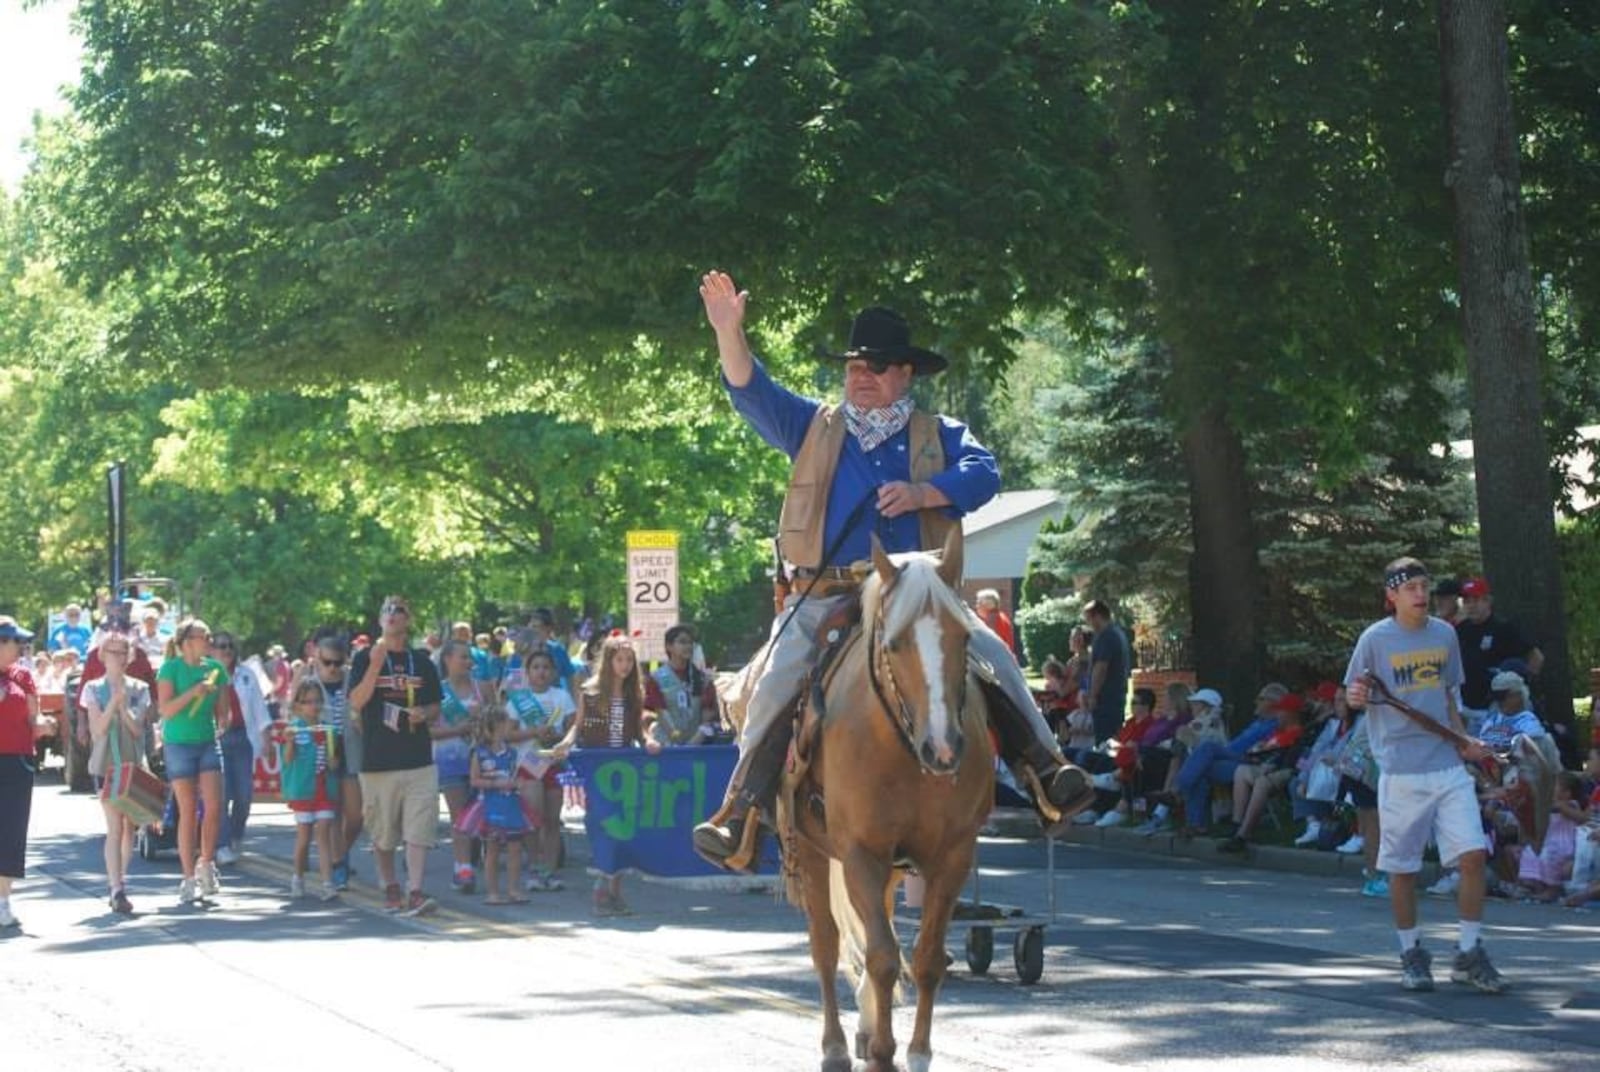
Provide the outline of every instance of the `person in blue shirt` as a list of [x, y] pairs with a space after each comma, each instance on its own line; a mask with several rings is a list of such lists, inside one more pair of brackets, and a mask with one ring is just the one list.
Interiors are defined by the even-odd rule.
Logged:
[[1202, 741], [1190, 754], [1177, 775], [1177, 789], [1184, 799], [1186, 831], [1193, 833], [1203, 828], [1209, 814], [1209, 799], [1213, 785], [1232, 785], [1234, 773], [1251, 749], [1271, 735], [1277, 729], [1276, 706], [1291, 694], [1284, 685], [1273, 683], [1263, 687], [1256, 698], [1255, 719], [1233, 738], [1225, 743]]
[[82, 608], [76, 604], [70, 604], [63, 609], [64, 621], [53, 629], [49, 635], [48, 648], [53, 652], [70, 648], [76, 650], [81, 660], [87, 657], [92, 631], [82, 620], [83, 615]]
[[[888, 308], [869, 308], [856, 317], [847, 351], [833, 358], [844, 363], [844, 401], [835, 408], [776, 384], [749, 348], [743, 327], [747, 296], [725, 272], [705, 274], [700, 290], [709, 323], [716, 335], [723, 379], [735, 409], [768, 444], [784, 452], [794, 465], [779, 521], [778, 549], [787, 573], [797, 582], [767, 644], [741, 673], [747, 705], [739, 739], [740, 757], [720, 811], [693, 831], [695, 848], [709, 861], [732, 870], [747, 870], [754, 860], [758, 812], [771, 810], [788, 744], [786, 713], [818, 653], [816, 638], [821, 623], [860, 586], [850, 564], [870, 559], [874, 533], [888, 553], [940, 548], [949, 529], [996, 494], [1001, 484], [996, 460], [963, 423], [918, 411], [909, 393], [915, 376], [938, 373], [948, 365], [944, 356], [911, 345], [907, 322]], [[1061, 823], [1094, 800], [1087, 774], [1064, 760], [1014, 658], [997, 635], [971, 614], [968, 650], [992, 668], [998, 680], [985, 690], [1004, 758], [1020, 771], [1047, 823]]]

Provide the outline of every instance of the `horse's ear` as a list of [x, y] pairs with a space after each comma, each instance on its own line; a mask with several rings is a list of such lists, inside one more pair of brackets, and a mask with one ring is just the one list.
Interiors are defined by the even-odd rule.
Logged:
[[941, 578], [949, 587], [958, 588], [961, 582], [963, 569], [964, 542], [962, 528], [958, 522], [950, 526], [943, 548], [938, 573]]
[[877, 534], [872, 533], [871, 540], [872, 563], [881, 580], [882, 584], [887, 585], [893, 582], [897, 574], [897, 569], [886, 553]]

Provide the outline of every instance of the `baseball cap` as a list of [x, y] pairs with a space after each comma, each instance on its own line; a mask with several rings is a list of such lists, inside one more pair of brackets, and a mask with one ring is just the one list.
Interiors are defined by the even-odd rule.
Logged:
[[0, 639], [13, 639], [25, 642], [30, 641], [34, 638], [34, 634], [18, 625], [14, 618], [7, 616], [0, 616]]
[[1447, 577], [1438, 581], [1431, 593], [1435, 596], [1462, 596], [1462, 586], [1460, 581], [1453, 577]]
[[1293, 713], [1300, 712], [1305, 707], [1305, 700], [1299, 693], [1287, 692], [1270, 705], [1271, 710]]
[[1462, 583], [1460, 594], [1465, 598], [1480, 598], [1491, 594], [1490, 585], [1484, 577], [1476, 576], [1469, 579]]
[[1208, 688], [1202, 688], [1190, 694], [1188, 703], [1202, 703], [1214, 708], [1222, 706], [1222, 698], [1216, 690]]
[[1490, 693], [1501, 693], [1511, 691], [1526, 693], [1527, 687], [1525, 680], [1517, 673], [1507, 670], [1503, 670], [1495, 675], [1491, 682]]

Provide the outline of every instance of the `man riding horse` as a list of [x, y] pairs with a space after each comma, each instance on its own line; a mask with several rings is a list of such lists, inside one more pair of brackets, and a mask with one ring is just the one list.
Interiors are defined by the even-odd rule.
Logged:
[[[738, 291], [729, 275], [714, 270], [703, 277], [700, 293], [718, 344], [722, 373], [734, 407], [768, 443], [790, 455], [794, 468], [780, 516], [778, 547], [794, 586], [766, 644], [740, 675], [747, 702], [739, 739], [740, 756], [720, 812], [694, 829], [694, 846], [707, 859], [733, 871], [753, 868], [760, 813], [770, 814], [791, 737], [790, 711], [819, 651], [818, 632], [859, 587], [860, 575], [850, 565], [869, 559], [873, 533], [889, 553], [939, 549], [949, 528], [994, 496], [1000, 484], [995, 458], [959, 421], [918, 411], [908, 394], [914, 377], [944, 370], [945, 357], [910, 345], [908, 324], [890, 309], [870, 308], [856, 318], [845, 354], [845, 401], [837, 408], [796, 394], [775, 383], [753, 355], [743, 330], [747, 293]], [[1061, 823], [1094, 801], [1094, 790], [1084, 770], [1065, 762], [1012, 654], [998, 636], [972, 616], [969, 647], [984, 686], [1002, 755], [1034, 792], [1035, 803], [1047, 824]]]

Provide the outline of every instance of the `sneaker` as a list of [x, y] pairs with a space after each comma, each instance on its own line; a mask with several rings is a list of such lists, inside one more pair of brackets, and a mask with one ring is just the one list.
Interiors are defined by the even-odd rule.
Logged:
[[1365, 849], [1365, 841], [1361, 835], [1357, 834], [1351, 836], [1348, 840], [1336, 847], [1335, 851], [1340, 854], [1349, 855], [1361, 854]]
[[555, 892], [565, 890], [565, 883], [557, 876], [552, 872], [547, 871], [543, 873], [544, 881], [544, 890], [548, 892]]
[[1387, 876], [1380, 872], [1367, 878], [1360, 889], [1360, 894], [1365, 897], [1380, 898], [1389, 898], [1390, 889]]
[[1109, 810], [1098, 818], [1094, 825], [1098, 828], [1107, 828], [1120, 826], [1123, 822], [1125, 817], [1122, 813], [1115, 810]]
[[1100, 817], [1098, 813], [1092, 809], [1085, 809], [1073, 817], [1071, 821], [1072, 825], [1086, 826], [1096, 824]]
[[420, 890], [411, 890], [403, 914], [409, 917], [419, 917], [428, 915], [436, 911], [438, 906], [436, 900], [427, 895]]
[[0, 901], [0, 929], [7, 929], [20, 926], [20, 922], [14, 914], [11, 909], [8, 901]]
[[1091, 784], [1097, 789], [1112, 792], [1118, 791], [1120, 787], [1120, 782], [1116, 772], [1105, 772], [1091, 776]]
[[230, 865], [238, 862], [239, 858], [238, 852], [231, 846], [224, 846], [217, 850], [216, 859], [216, 863], [224, 865]]
[[1316, 842], [1320, 834], [1320, 823], [1315, 820], [1308, 820], [1305, 831], [1293, 841], [1293, 845], [1300, 847], [1310, 845]]
[[1248, 853], [1248, 844], [1245, 839], [1236, 835], [1225, 840], [1217, 846], [1219, 852], [1232, 855], [1244, 855]]
[[1151, 818], [1135, 828], [1133, 832], [1144, 837], [1151, 837], [1169, 828], [1170, 824], [1166, 819], [1156, 818]]
[[201, 895], [205, 897], [216, 896], [220, 891], [220, 877], [215, 863], [208, 860], [203, 860], [198, 862], [196, 869], [196, 875]]
[[339, 898], [339, 891], [333, 882], [329, 881], [320, 885], [318, 895], [318, 899], [323, 902], [329, 902]]
[[191, 904], [200, 900], [198, 881], [194, 878], [185, 878], [181, 880], [178, 892], [178, 899], [181, 904]]
[[400, 912], [407, 906], [402, 889], [398, 884], [390, 883], [385, 888], [385, 896], [384, 911], [391, 914]]
[[332, 868], [332, 883], [339, 890], [348, 890], [351, 874], [350, 867], [345, 860], [334, 864]]
[[130, 916], [134, 914], [134, 909], [124, 889], [118, 889], [111, 895], [110, 904], [111, 909], [115, 914]]
[[289, 885], [289, 898], [297, 900], [305, 897], [305, 889], [303, 876], [296, 874], [291, 877]]
[[1418, 943], [1402, 954], [1402, 988], [1409, 991], [1433, 991], [1434, 981], [1431, 972], [1431, 955]]
[[1480, 940], [1470, 952], [1458, 953], [1452, 966], [1451, 978], [1454, 983], [1469, 985], [1481, 992], [1491, 994], [1504, 993], [1510, 985], [1492, 965]]
[[472, 867], [469, 865], [456, 868], [453, 873], [452, 882], [452, 888], [458, 892], [465, 894], [475, 893], [475, 874]]
[[1452, 896], [1457, 893], [1460, 885], [1460, 876], [1458, 871], [1451, 870], [1444, 873], [1435, 884], [1429, 887], [1426, 892], [1431, 895], [1438, 896]]

